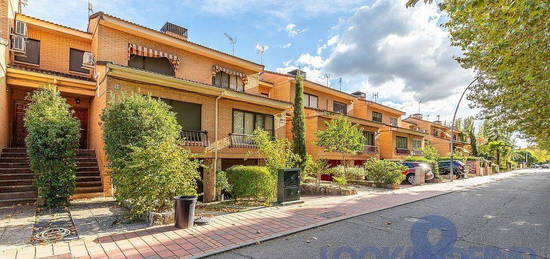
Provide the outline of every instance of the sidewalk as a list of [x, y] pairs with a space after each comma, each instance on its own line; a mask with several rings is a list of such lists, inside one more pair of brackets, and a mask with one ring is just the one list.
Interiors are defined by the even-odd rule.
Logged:
[[38, 246], [30, 246], [15, 250], [8, 250], [0, 253], [0, 258], [41, 258], [53, 256], [60, 258], [175, 258], [200, 257], [251, 244], [356, 216], [387, 208], [481, 185], [516, 175], [518, 171], [488, 176], [459, 180], [452, 182], [419, 186], [382, 193], [348, 196], [334, 196], [312, 199], [308, 199], [307, 203], [282, 207], [272, 207], [250, 211], [224, 215], [214, 217], [209, 225], [182, 230], [167, 226], [105, 236], [91, 240], [77, 240]]

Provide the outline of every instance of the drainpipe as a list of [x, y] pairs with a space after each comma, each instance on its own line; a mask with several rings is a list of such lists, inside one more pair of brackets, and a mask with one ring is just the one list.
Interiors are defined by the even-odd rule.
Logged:
[[214, 164], [214, 170], [217, 170], [218, 152], [218, 146], [219, 148], [218, 139], [218, 127], [219, 101], [223, 96], [224, 92], [222, 90], [222, 93], [216, 98], [215, 103], [215, 127], [214, 131], [215, 139], [214, 161], [213, 166]]

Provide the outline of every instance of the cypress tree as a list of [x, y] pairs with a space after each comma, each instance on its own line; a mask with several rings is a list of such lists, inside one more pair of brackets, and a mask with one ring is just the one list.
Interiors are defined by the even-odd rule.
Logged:
[[303, 77], [299, 72], [296, 77], [295, 95], [294, 102], [293, 121], [292, 119], [293, 149], [294, 153], [300, 157], [300, 162], [298, 166], [303, 169], [304, 168], [307, 152], [306, 153], [305, 132], [305, 123], [303, 91]]

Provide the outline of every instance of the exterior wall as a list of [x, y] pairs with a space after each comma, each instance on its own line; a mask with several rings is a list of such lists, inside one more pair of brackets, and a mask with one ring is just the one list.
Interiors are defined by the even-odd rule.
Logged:
[[379, 108], [378, 108], [373, 105], [368, 105], [368, 109], [366, 115], [368, 120], [373, 120], [372, 113], [373, 111], [378, 112], [382, 114], [382, 123], [386, 124], [390, 124], [390, 118], [396, 118], [398, 121], [398, 125], [400, 125], [401, 118], [401, 113], [395, 112], [390, 112], [386, 110]]
[[18, 0], [0, 1], [0, 40], [2, 44], [0, 44], [0, 125], [6, 125], [0, 127], [0, 153], [2, 148], [9, 146], [10, 142], [10, 126], [10, 116], [11, 108], [10, 101], [11, 95], [10, 90], [6, 83], [6, 70], [9, 59], [9, 50], [7, 45], [9, 42], [9, 34], [10, 30], [13, 26], [15, 14], [18, 10]]
[[413, 154], [397, 154], [396, 149], [396, 140], [397, 136], [406, 137], [407, 139], [407, 146], [408, 150], [413, 151], [413, 139], [423, 140], [424, 137], [397, 131], [392, 129], [388, 125], [381, 130], [380, 135], [380, 150], [381, 148], [380, 154], [381, 158], [386, 159], [404, 159], [409, 156], [413, 156]]
[[[97, 47], [95, 50], [96, 60], [101, 61], [109, 61], [121, 65], [128, 66], [128, 44], [131, 43], [158, 50], [178, 56], [182, 60], [176, 71], [176, 77], [192, 80], [208, 84], [212, 84], [212, 65], [218, 65], [244, 73], [249, 75], [249, 82], [245, 87], [247, 92], [258, 94], [257, 87], [259, 83], [259, 78], [257, 74], [252, 75], [254, 71], [247, 71], [233, 65], [222, 62], [170, 46], [159, 43], [149, 39], [141, 38], [119, 30], [104, 26], [100, 24], [97, 30]], [[256, 90], [249, 90], [249, 87]]]
[[91, 102], [89, 112], [89, 126], [88, 133], [89, 137], [88, 142], [89, 148], [95, 150], [98, 165], [102, 181], [104, 193], [105, 196], [112, 196], [113, 192], [111, 182], [110, 172], [106, 169], [107, 161], [106, 153], [104, 149], [103, 132], [101, 125], [101, 113], [106, 106], [108, 98], [107, 89], [108, 81], [107, 79], [103, 80], [105, 75], [106, 70], [104, 66], [96, 66], [96, 71], [103, 76], [98, 80], [101, 80], [96, 91], [96, 95]]
[[[69, 70], [69, 58], [70, 48], [72, 48], [84, 51], [91, 51], [91, 42], [77, 37], [51, 30], [41, 28], [31, 24], [27, 24], [28, 30], [28, 38], [40, 40], [40, 61], [38, 66], [32, 64], [28, 64], [29, 66], [36, 67], [41, 69], [54, 71], [88, 77], [90, 73], [84, 73], [74, 72]], [[14, 64], [22, 63], [14, 60]]]

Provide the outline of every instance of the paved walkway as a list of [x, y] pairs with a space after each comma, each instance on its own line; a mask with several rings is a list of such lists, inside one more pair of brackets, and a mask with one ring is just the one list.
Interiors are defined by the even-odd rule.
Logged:
[[182, 230], [167, 226], [105, 236], [91, 240], [77, 240], [4, 251], [0, 254], [0, 258], [40, 258], [54, 256], [58, 258], [178, 258], [199, 257], [242, 246], [259, 242], [273, 238], [375, 211], [479, 185], [516, 175], [518, 171], [489, 176], [473, 178], [446, 183], [420, 186], [388, 192], [341, 197], [326, 197], [318, 199], [313, 199], [303, 204], [281, 207], [272, 207], [250, 211], [213, 217], [211, 224]]

